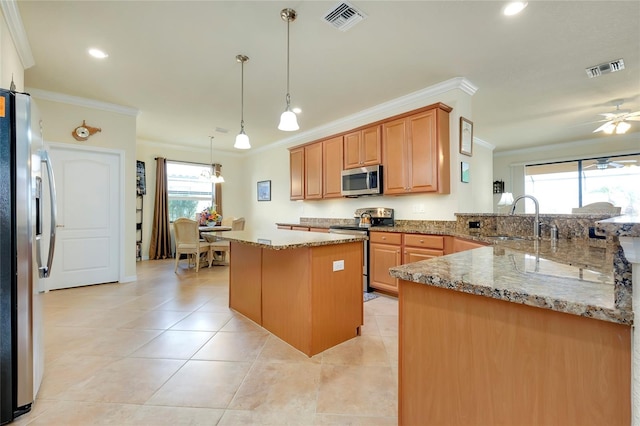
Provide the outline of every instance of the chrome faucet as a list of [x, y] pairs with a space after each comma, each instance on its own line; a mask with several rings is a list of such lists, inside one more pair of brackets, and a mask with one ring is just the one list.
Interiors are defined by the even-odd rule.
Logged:
[[534, 202], [535, 208], [534, 227], [533, 231], [535, 240], [540, 238], [540, 231], [539, 208], [539, 204], [538, 200], [534, 197], [530, 195], [521, 195], [516, 198], [513, 203], [511, 207], [510, 215], [513, 215], [515, 213], [516, 205], [518, 201], [524, 198], [529, 198]]

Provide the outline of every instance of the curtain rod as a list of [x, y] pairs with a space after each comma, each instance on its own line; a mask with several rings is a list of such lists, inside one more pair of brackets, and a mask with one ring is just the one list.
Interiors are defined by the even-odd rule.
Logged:
[[[193, 162], [189, 161], [177, 160], [173, 160], [165, 158], [166, 161], [170, 161], [173, 162], [190, 164], [206, 166], [211, 166], [211, 164], [205, 163]], [[154, 157], [154, 160], [157, 160], [159, 158], [164, 158], [162, 157]], [[216, 164], [220, 164], [218, 163], [213, 163]]]

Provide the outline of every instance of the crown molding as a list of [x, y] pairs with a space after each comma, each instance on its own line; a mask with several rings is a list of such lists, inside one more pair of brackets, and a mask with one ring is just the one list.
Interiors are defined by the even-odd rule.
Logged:
[[473, 139], [474, 143], [484, 147], [493, 151], [495, 150], [495, 146], [481, 139], [474, 137]]
[[35, 97], [41, 99], [61, 103], [111, 112], [137, 117], [139, 113], [138, 109], [89, 99], [62, 94], [34, 88], [26, 88], [25, 91]]
[[302, 132], [263, 147], [252, 150], [251, 156], [279, 146], [293, 146], [334, 134], [362, 125], [417, 108], [424, 105], [424, 98], [436, 97], [453, 90], [460, 90], [472, 96], [477, 90], [476, 86], [464, 77], [456, 77], [395, 99], [377, 105], [318, 127]]
[[8, 27], [9, 32], [21, 61], [24, 69], [28, 69], [35, 65], [35, 61], [32, 53], [26, 32], [24, 28], [20, 13], [17, 5], [17, 1], [11, 0], [0, 0], [0, 9], [1, 9]]
[[[136, 140], [136, 145], [157, 148], [161, 150], [166, 149], [173, 150], [177, 150], [200, 154], [204, 154], [209, 155], [211, 151], [210, 147], [203, 148], [202, 146], [183, 144], [179, 146], [173, 143], [160, 142], [158, 141], [138, 137]], [[243, 158], [243, 155], [239, 153], [225, 150], [214, 150], [214, 153], [218, 154], [222, 157]]]

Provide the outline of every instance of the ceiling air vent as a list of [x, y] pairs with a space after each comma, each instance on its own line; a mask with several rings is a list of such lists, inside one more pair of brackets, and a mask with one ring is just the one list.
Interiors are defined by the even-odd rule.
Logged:
[[367, 17], [364, 13], [360, 11], [350, 4], [346, 2], [340, 2], [325, 14], [323, 20], [341, 31], [346, 31]]
[[586, 72], [590, 79], [591, 78], [597, 77], [603, 74], [619, 71], [624, 69], [624, 62], [622, 58], [617, 60], [601, 64], [587, 68]]

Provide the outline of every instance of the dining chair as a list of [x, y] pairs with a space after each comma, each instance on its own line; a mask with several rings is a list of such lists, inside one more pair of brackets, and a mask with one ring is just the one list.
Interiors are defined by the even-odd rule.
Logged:
[[[212, 259], [215, 259], [215, 254], [219, 252], [220, 259], [225, 265], [227, 262], [226, 260], [227, 254], [230, 250], [230, 242], [223, 240], [218, 240], [210, 242], [210, 255]], [[231, 230], [234, 231], [240, 230], [244, 230], [245, 224], [245, 217], [239, 217], [241, 218], [234, 219], [231, 224]]]
[[207, 260], [210, 268], [212, 261], [212, 252], [210, 249], [210, 243], [200, 239], [198, 222], [194, 220], [186, 218], [180, 218], [174, 221], [175, 251], [175, 265], [174, 272], [177, 272], [178, 264], [182, 254], [187, 254], [188, 266], [190, 268], [191, 258], [194, 256], [196, 273], [199, 269], [200, 259], [201, 254], [207, 253]]
[[593, 202], [595, 203], [588, 204], [578, 208], [572, 208], [572, 213], [583, 213], [602, 214], [621, 215], [621, 207], [615, 207], [612, 203], [606, 202]]

